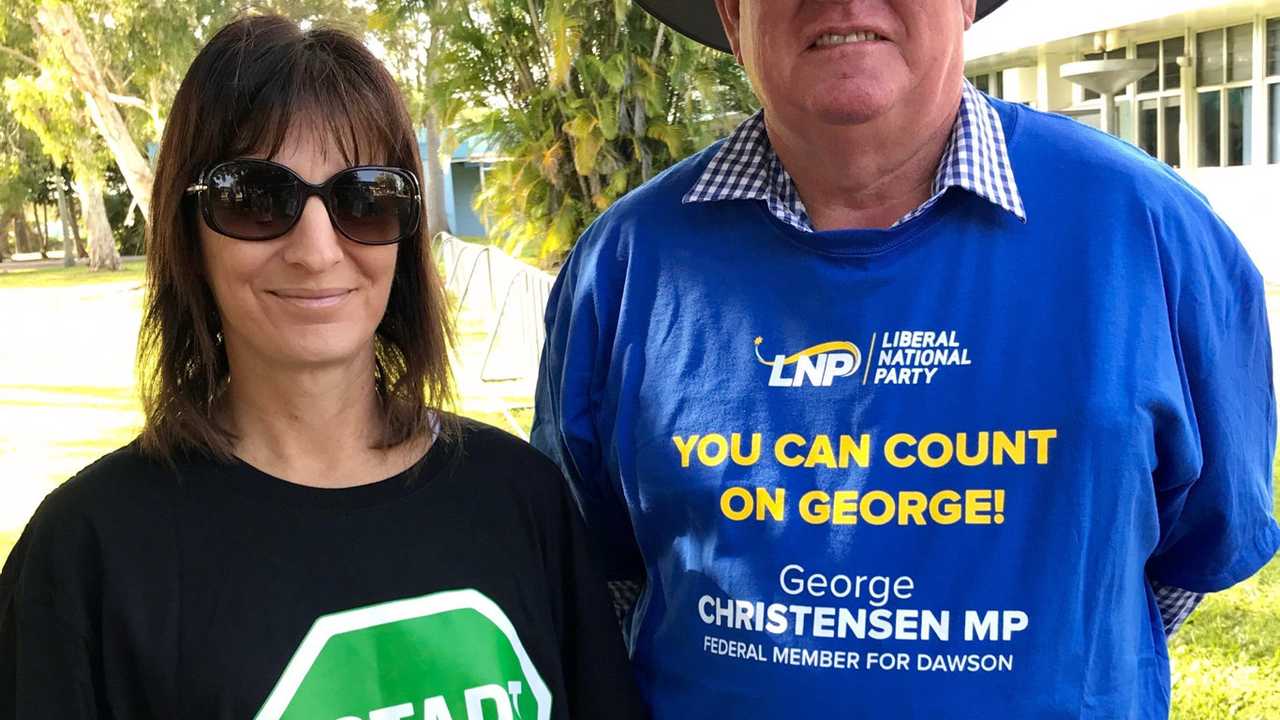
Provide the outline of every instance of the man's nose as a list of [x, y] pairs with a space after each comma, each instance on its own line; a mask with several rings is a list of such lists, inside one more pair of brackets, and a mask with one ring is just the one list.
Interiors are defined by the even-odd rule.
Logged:
[[344, 253], [342, 245], [344, 239], [333, 225], [320, 197], [312, 195], [304, 205], [301, 217], [287, 236], [288, 243], [284, 252], [284, 259], [291, 264], [299, 265], [312, 272], [319, 272], [328, 269], [342, 260]]

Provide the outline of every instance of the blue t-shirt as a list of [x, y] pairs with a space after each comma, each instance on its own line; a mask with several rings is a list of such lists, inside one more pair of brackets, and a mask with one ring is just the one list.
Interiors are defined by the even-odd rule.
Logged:
[[1160, 617], [1147, 577], [1193, 591], [1219, 591], [1260, 569], [1280, 546], [1270, 495], [1275, 418], [1263, 281], [1234, 236], [1193, 189], [1138, 150], [1065, 119], [998, 102], [1028, 221], [956, 188], [921, 216], [892, 229], [803, 233], [776, 220], [759, 200], [681, 204], [716, 148], [682, 162], [614, 205], [583, 236], [552, 292], [533, 441], [564, 467], [612, 577], [643, 576], [648, 582], [626, 626], [638, 677], [656, 718], [1166, 718], [1169, 704], [1169, 666]]

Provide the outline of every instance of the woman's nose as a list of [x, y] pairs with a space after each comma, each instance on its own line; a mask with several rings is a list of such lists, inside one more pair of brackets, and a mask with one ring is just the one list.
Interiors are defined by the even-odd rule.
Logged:
[[288, 241], [284, 256], [287, 262], [304, 267], [313, 272], [322, 271], [340, 262], [344, 253], [342, 245], [344, 239], [333, 225], [320, 196], [311, 196], [305, 203], [301, 217], [286, 237]]

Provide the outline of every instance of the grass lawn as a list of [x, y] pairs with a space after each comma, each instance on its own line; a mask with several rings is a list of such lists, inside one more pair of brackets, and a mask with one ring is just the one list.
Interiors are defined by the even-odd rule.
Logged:
[[[1173, 675], [1173, 719], [1178, 720], [1272, 720], [1280, 718], [1280, 561], [1274, 560], [1255, 576], [1225, 592], [1209, 595], [1169, 644]], [[1275, 515], [1280, 517], [1280, 467], [1279, 463], [1276, 474]]]
[[71, 268], [52, 267], [26, 268], [20, 263], [5, 262], [0, 264], [0, 291], [9, 288], [21, 288], [25, 289], [79, 287], [86, 285], [119, 283], [129, 281], [141, 283], [143, 279], [144, 265], [140, 260], [126, 261], [119, 272], [93, 272], [86, 266], [78, 266]]
[[[49, 490], [95, 458], [129, 441], [141, 420], [134, 393], [132, 362], [141, 303], [141, 263], [134, 261], [121, 273], [89, 273], [86, 268], [21, 270], [9, 263], [0, 264], [0, 424], [0, 558], [6, 557], [30, 511]], [[1210, 596], [1172, 641], [1174, 717], [1179, 720], [1272, 720], [1280, 718], [1280, 562], [1273, 562], [1258, 575], [1228, 591]], [[459, 345], [454, 359], [462, 413], [516, 433], [527, 432], [531, 419], [529, 382], [485, 383], [478, 378], [487, 347], [484, 319], [464, 314], [459, 320]]]

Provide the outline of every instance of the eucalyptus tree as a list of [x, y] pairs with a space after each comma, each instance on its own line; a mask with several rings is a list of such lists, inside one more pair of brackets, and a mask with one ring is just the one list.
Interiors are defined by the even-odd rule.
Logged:
[[439, 60], [445, 40], [445, 29], [441, 19], [448, 16], [441, 10], [445, 3], [434, 0], [379, 0], [368, 20], [368, 33], [373, 45], [380, 50], [384, 60], [403, 91], [411, 118], [423, 136], [423, 189], [426, 202], [426, 225], [430, 237], [449, 229], [445, 203], [444, 170], [440, 159], [444, 142], [439, 98], [431, 91], [438, 81]]
[[[11, 0], [10, 13], [0, 18], [0, 54], [26, 61], [33, 75], [48, 67], [65, 73], [87, 120], [83, 129], [95, 133], [107, 147], [145, 221], [149, 210], [153, 160], [143, 149], [156, 147], [162, 134], [165, 116], [187, 67], [208, 35], [242, 11], [240, 7], [222, 0]], [[268, 0], [254, 4], [254, 12], [278, 12], [299, 21], [331, 23], [362, 34], [368, 12], [359, 5], [342, 0]]]

